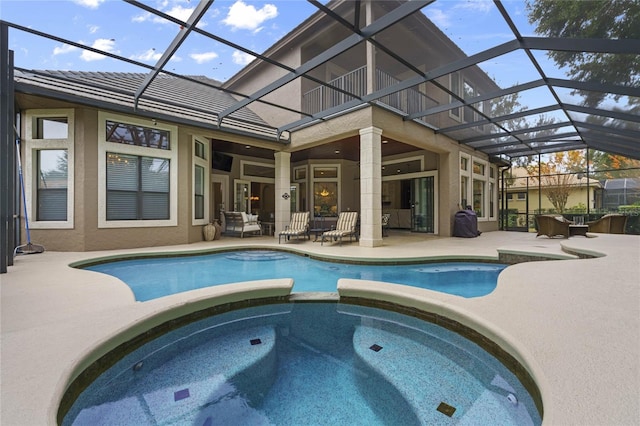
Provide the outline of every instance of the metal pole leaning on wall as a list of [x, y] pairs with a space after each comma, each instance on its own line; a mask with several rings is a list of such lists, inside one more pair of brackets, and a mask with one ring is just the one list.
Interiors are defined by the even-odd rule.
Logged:
[[0, 22], [0, 149], [0, 273], [6, 273], [8, 266], [13, 266], [13, 249], [15, 245], [14, 222], [13, 218], [15, 210], [15, 150], [13, 129], [14, 111], [14, 86], [13, 63], [13, 52], [8, 49], [8, 26]]
[[589, 151], [588, 146], [586, 149], [585, 147], [586, 155], [585, 153], [586, 163], [586, 168], [587, 190], [587, 199], [586, 208], [587, 220], [589, 220], [590, 206], [590, 183], [589, 162]]

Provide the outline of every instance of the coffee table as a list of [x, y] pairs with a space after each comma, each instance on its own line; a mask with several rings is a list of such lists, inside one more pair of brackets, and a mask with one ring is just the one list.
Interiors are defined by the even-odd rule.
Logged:
[[569, 236], [587, 236], [587, 234], [589, 227], [588, 225], [569, 225]]

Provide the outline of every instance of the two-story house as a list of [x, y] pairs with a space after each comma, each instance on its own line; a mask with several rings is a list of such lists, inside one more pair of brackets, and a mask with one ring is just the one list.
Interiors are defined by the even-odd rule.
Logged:
[[[423, 233], [451, 236], [453, 213], [469, 204], [477, 211], [480, 231], [497, 230], [498, 170], [486, 155], [434, 130], [461, 124], [460, 138], [472, 136], [474, 129], [463, 124], [477, 121], [491, 106], [480, 101], [471, 108], [459, 102], [498, 89], [494, 82], [476, 65], [447, 72], [445, 65], [466, 55], [418, 10], [369, 37], [346, 28], [345, 21], [366, 29], [376, 25], [404, 1], [363, 1], [359, 10], [350, 1], [336, 0], [324, 6], [340, 20], [321, 12], [315, 13], [224, 84], [201, 76], [182, 77], [160, 72], [138, 96], [148, 78], [146, 74], [16, 70], [14, 78], [30, 222], [33, 238], [53, 250], [91, 250], [179, 244], [202, 240], [201, 226], [220, 217], [221, 209], [257, 213], [262, 221], [274, 223], [276, 233], [289, 223], [290, 211], [308, 211], [328, 224], [343, 210], [360, 212], [360, 245], [374, 247], [382, 244], [381, 214], [391, 214], [390, 227]], [[437, 69], [440, 77], [426, 82], [420, 75]], [[55, 192], [46, 182], [56, 175]]]

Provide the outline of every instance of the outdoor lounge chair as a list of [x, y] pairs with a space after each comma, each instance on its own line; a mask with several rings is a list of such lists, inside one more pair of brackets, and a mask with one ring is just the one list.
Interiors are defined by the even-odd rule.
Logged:
[[358, 217], [358, 212], [347, 211], [349, 212], [341, 212], [338, 218], [334, 229], [322, 233], [321, 244], [322, 245], [324, 241], [334, 240], [339, 240], [341, 245], [344, 236], [349, 236], [350, 242], [353, 237], [357, 240], [356, 230]]
[[561, 235], [565, 238], [569, 238], [570, 234], [569, 226], [574, 223], [559, 215], [538, 215], [535, 217], [537, 225], [537, 233], [536, 238], [541, 235], [545, 235], [550, 238]]
[[294, 212], [291, 216], [290, 224], [286, 226], [284, 230], [279, 233], [279, 243], [280, 245], [281, 237], [285, 236], [287, 241], [290, 237], [295, 236], [298, 240], [301, 235], [304, 236], [306, 235], [309, 240], [309, 224], [310, 212]]
[[624, 234], [627, 220], [627, 216], [620, 214], [607, 214], [599, 219], [586, 223], [589, 227], [588, 232], [599, 233]]

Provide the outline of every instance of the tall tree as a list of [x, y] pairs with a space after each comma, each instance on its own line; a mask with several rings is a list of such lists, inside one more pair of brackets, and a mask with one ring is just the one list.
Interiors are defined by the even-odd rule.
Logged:
[[[490, 106], [491, 117], [499, 117], [515, 113], [526, 111], [527, 107], [522, 105], [519, 100], [520, 96], [518, 92], [492, 99]], [[556, 121], [554, 117], [550, 117], [543, 114], [535, 116], [512, 118], [507, 120], [501, 121], [500, 125], [509, 131], [533, 128], [553, 123]], [[556, 132], [555, 128], [541, 131], [527, 133], [527, 138], [532, 139], [548, 136], [552, 136]], [[514, 160], [516, 165], [525, 167], [529, 160], [527, 157], [521, 157]], [[509, 136], [505, 136], [497, 140], [497, 143], [506, 143], [513, 138]]]
[[575, 173], [582, 172], [586, 169], [586, 161], [582, 151], [568, 151], [566, 152], [558, 152], [547, 156], [546, 160], [539, 163], [530, 164], [527, 168], [527, 172], [534, 182], [539, 181], [542, 192], [552, 204], [558, 213], [563, 213], [567, 206], [566, 205], [569, 197], [579, 186], [579, 180], [576, 179]]
[[[570, 1], [548, 0], [527, 0], [528, 17], [531, 24], [536, 24], [536, 33], [547, 37], [625, 39], [636, 40], [640, 39], [640, 0], [592, 0]], [[559, 67], [567, 67], [569, 76], [580, 81], [592, 81], [625, 86], [640, 86], [640, 55], [558, 51], [549, 51], [549, 55]], [[581, 93], [584, 97], [584, 104], [588, 106], [596, 106], [604, 100], [606, 93], [590, 91]], [[640, 99], [629, 97], [629, 104], [640, 103]], [[621, 95], [616, 95], [614, 99], [619, 100]]]
[[592, 177], [599, 180], [630, 177], [636, 178], [640, 177], [640, 160], [633, 159], [619, 155], [616, 155], [590, 149], [589, 153], [591, 173]]

